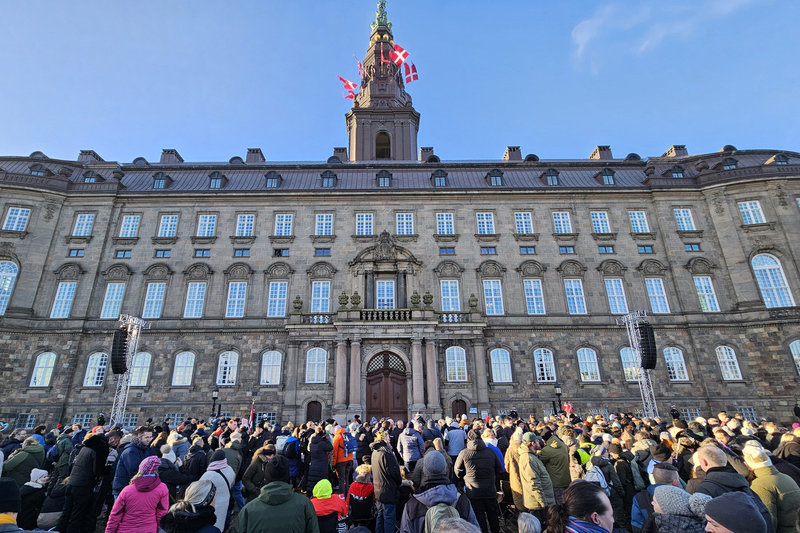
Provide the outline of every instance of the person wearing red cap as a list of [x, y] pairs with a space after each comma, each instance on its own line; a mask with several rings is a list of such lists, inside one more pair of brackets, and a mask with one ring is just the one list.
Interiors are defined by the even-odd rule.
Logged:
[[106, 533], [123, 533], [150, 532], [154, 533], [158, 531], [160, 521], [169, 511], [169, 492], [167, 486], [158, 478], [158, 471], [161, 461], [157, 456], [150, 456], [141, 461], [137, 473], [130, 484], [123, 488], [115, 502], [108, 519]]

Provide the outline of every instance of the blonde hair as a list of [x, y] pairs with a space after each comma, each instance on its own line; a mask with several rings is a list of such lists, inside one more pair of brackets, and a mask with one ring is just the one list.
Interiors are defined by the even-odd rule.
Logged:
[[187, 488], [183, 499], [179, 500], [169, 508], [169, 512], [180, 511], [187, 511], [196, 512], [196, 507], [205, 500], [209, 493], [214, 487], [213, 483], [208, 480], [199, 480], [190, 484]]
[[444, 450], [443, 440], [439, 437], [437, 437], [433, 440], [433, 444], [435, 449], [440, 451]]

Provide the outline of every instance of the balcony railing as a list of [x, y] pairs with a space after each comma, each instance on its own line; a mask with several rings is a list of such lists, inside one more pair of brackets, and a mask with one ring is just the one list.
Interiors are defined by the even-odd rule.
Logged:
[[443, 312], [438, 314], [440, 324], [441, 323], [460, 323], [469, 322], [471, 313], [467, 312]]
[[306, 314], [302, 315], [302, 324], [332, 324], [336, 313], [313, 313], [311, 314]]
[[360, 319], [363, 321], [410, 321], [412, 317], [412, 311], [409, 309], [364, 309], [360, 311]]

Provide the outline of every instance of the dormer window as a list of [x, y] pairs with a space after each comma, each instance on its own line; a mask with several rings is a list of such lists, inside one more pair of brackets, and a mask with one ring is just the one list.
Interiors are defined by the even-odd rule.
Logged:
[[92, 171], [88, 171], [83, 174], [83, 182], [86, 183], [96, 183], [97, 181], [97, 174]]
[[337, 178], [336, 174], [331, 171], [326, 171], [321, 174], [321, 179], [320, 186], [323, 188], [334, 188], [336, 184]]
[[726, 158], [721, 162], [722, 170], [732, 170], [737, 168], [737, 162], [735, 159], [731, 158]]
[[162, 172], [158, 172], [153, 175], [153, 189], [166, 189], [171, 181], [171, 179], [167, 175]]
[[548, 169], [545, 174], [545, 181], [548, 186], [559, 186], [559, 172], [554, 169]]
[[445, 187], [448, 185], [447, 180], [447, 172], [441, 170], [437, 170], [432, 174], [432, 178], [434, 187]]
[[34, 176], [38, 176], [41, 177], [45, 176], [46, 172], [46, 171], [43, 165], [39, 164], [35, 164], [30, 167], [30, 174]]
[[788, 158], [786, 155], [782, 154], [778, 154], [774, 156], [774, 164], [777, 165], [787, 165], [788, 163]]
[[487, 180], [490, 186], [504, 186], [503, 173], [496, 169], [491, 171], [487, 175]]
[[672, 167], [671, 172], [671, 176], [674, 178], [683, 178], [685, 177], [684, 170], [683, 168], [677, 165], [676, 165]]
[[266, 188], [277, 188], [280, 186], [282, 179], [281, 175], [273, 171], [269, 171], [265, 176], [266, 180], [265, 184]]
[[378, 172], [376, 178], [378, 188], [379, 187], [392, 187], [392, 174], [385, 170], [381, 170], [383, 171]]
[[604, 169], [601, 174], [602, 180], [603, 185], [615, 185], [615, 172], [611, 169]]
[[214, 171], [209, 176], [209, 189], [219, 190], [223, 188], [227, 182], [227, 178], [219, 171]]

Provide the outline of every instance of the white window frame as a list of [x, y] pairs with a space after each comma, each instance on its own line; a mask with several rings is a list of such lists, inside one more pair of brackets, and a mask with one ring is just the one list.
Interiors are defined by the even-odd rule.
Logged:
[[554, 233], [559, 234], [569, 234], [573, 233], [572, 229], [571, 218], [570, 212], [566, 211], [553, 211], [552, 215], [554, 227]]
[[437, 212], [436, 215], [437, 231], [437, 235], [454, 235], [454, 217], [453, 213], [443, 212]]
[[123, 301], [126, 290], [126, 282], [111, 282], [106, 285], [104, 300], [100, 316], [101, 319], [117, 319], [120, 315], [121, 305]]
[[86, 371], [83, 383], [83, 387], [102, 387], [106, 376], [109, 357], [108, 354], [101, 352], [95, 352], [88, 357]]
[[194, 353], [189, 351], [183, 351], [176, 354], [171, 382], [172, 386], [191, 386], [193, 381], [193, 375], [196, 357]]
[[225, 351], [220, 354], [218, 358], [218, 363], [216, 377], [216, 385], [221, 386], [235, 386], [237, 381], [238, 373], [238, 368], [239, 354], [234, 351]]
[[730, 346], [724, 345], [719, 345], [715, 350], [723, 381], [740, 381], [743, 379], [735, 351]]
[[533, 234], [534, 230], [533, 221], [531, 212], [515, 212], [514, 215], [516, 234]]
[[281, 375], [282, 353], [276, 350], [268, 350], [262, 354], [260, 370], [260, 385], [279, 385], [281, 381]]
[[690, 208], [674, 208], [673, 211], [678, 231], [696, 231], [696, 227], [693, 218], [692, 212]]
[[543, 292], [543, 285], [541, 279], [536, 278], [534, 279], [523, 279], [523, 286], [526, 308], [528, 315], [546, 315], [546, 310]]
[[243, 214], [238, 214], [237, 217], [235, 237], [250, 237], [254, 236], [255, 218], [254, 214], [245, 213]]
[[759, 201], [757, 200], [741, 201], [737, 203], [743, 223], [743, 224], [748, 225], [765, 223], [766, 221]]
[[751, 264], [761, 296], [766, 308], [783, 307], [791, 307], [795, 306], [795, 301], [789, 286], [780, 260], [772, 254], [758, 254], [752, 258]]
[[330, 313], [331, 282], [326, 280], [321, 281], [313, 281], [311, 289], [311, 305], [310, 309], [311, 313]]
[[460, 297], [459, 284], [458, 280], [450, 279], [446, 280], [440, 280], [441, 307], [441, 311], [446, 312], [456, 312], [460, 311]]
[[51, 309], [50, 318], [69, 318], [69, 316], [76, 292], [77, 282], [75, 281], [62, 281], [58, 283], [55, 295], [53, 305]]
[[2, 230], [7, 231], [25, 232], [30, 218], [31, 208], [13, 207], [9, 207], [4, 222]]
[[196, 237], [215, 237], [217, 216], [213, 214], [203, 214], [198, 216], [197, 229]]
[[373, 213], [356, 213], [356, 227], [355, 234], [359, 236], [365, 236], [374, 235], [374, 217]]
[[184, 312], [184, 318], [202, 318], [204, 311], [204, 304], [207, 288], [207, 282], [189, 282], [187, 286], [186, 298]]
[[490, 212], [477, 212], [476, 215], [476, 220], [477, 234], [482, 235], [491, 235], [495, 234], [494, 213]]
[[51, 382], [55, 366], [57, 355], [53, 352], [44, 352], [37, 355], [31, 376], [29, 387], [49, 387]]
[[492, 381], [495, 383], [512, 383], [512, 372], [510, 354], [508, 350], [501, 348], [491, 349], [490, 356], [492, 375]]
[[84, 237], [91, 236], [95, 219], [95, 214], [91, 213], [79, 213], [76, 217], [72, 233], [72, 236], [77, 237]]
[[131, 360], [131, 366], [129, 370], [130, 387], [147, 387], [149, 374], [152, 359], [152, 355], [148, 352], [137, 352]]
[[375, 280], [375, 305], [377, 309], [396, 309], [395, 290], [395, 280]]
[[149, 282], [146, 286], [146, 293], [142, 313], [142, 318], [147, 319], [156, 319], [160, 318], [163, 310], [163, 304], [165, 296], [166, 286], [166, 282]]
[[534, 365], [537, 382], [546, 383], [556, 382], [557, 374], [554, 359], [554, 355], [551, 350], [544, 348], [540, 348], [535, 350], [534, 351]]
[[674, 382], [689, 381], [689, 376], [682, 350], [675, 347], [666, 347], [663, 351], [669, 381]]
[[794, 340], [789, 346], [792, 357], [795, 364], [796, 371], [800, 376], [800, 340]]
[[318, 213], [315, 217], [315, 236], [333, 236], [333, 213]]
[[489, 279], [482, 282], [483, 288], [485, 311], [486, 315], [495, 316], [504, 315], [504, 309], [502, 289], [502, 280], [498, 279]]
[[169, 238], [177, 236], [177, 229], [179, 220], [179, 216], [175, 214], [165, 214], [160, 216], [157, 236], [161, 238]]
[[632, 233], [649, 233], [650, 231], [646, 211], [642, 210], [632, 210], [627, 212], [628, 214]]
[[577, 355], [579, 367], [580, 378], [582, 382], [601, 382], [597, 352], [590, 348], [583, 347], [577, 350]]
[[624, 281], [620, 278], [605, 278], [604, 282], [610, 313], [622, 315], [629, 313], [624, 286]]
[[452, 346], [447, 348], [445, 352], [446, 366], [446, 378], [448, 382], [464, 382], [468, 381], [468, 377], [466, 357], [466, 352], [461, 346]]
[[666, 295], [664, 284], [664, 280], [661, 278], [645, 278], [645, 286], [652, 314], [670, 314], [670, 309], [669, 302]]
[[397, 235], [414, 235], [414, 214], [411, 212], [403, 212], [401, 213], [396, 213], [396, 227]]
[[124, 215], [121, 221], [119, 236], [121, 238], [135, 238], [138, 236], [138, 232], [141, 216], [139, 215]]
[[568, 278], [563, 280], [566, 299], [567, 303], [568, 313], [572, 315], [578, 315], [587, 314], [587, 310], [585, 298], [582, 281], [580, 278]]
[[305, 383], [327, 383], [327, 351], [321, 348], [316, 347], [308, 350], [306, 354], [306, 360]]
[[271, 317], [278, 318], [286, 316], [286, 309], [288, 286], [288, 281], [270, 281], [268, 289], [268, 304], [267, 317]]
[[17, 277], [19, 273], [19, 267], [13, 261], [0, 261], [0, 316], [4, 316], [11, 298]]
[[620, 358], [623, 371], [623, 375], [626, 381], [631, 382], [635, 382], [639, 380], [640, 363], [635, 350], [628, 346], [627, 346], [620, 349]]
[[694, 276], [693, 279], [694, 284], [702, 312], [719, 312], [720, 310], [712, 280], [710, 276]]
[[226, 306], [226, 318], [241, 318], [245, 316], [246, 301], [247, 293], [247, 281], [231, 281], [228, 285], [228, 290]]
[[292, 236], [293, 226], [293, 214], [289, 213], [280, 213], [275, 215], [275, 231], [274, 236]]
[[608, 213], [607, 211], [591, 211], [590, 214], [593, 232], [596, 234], [606, 234], [611, 233], [610, 223]]

